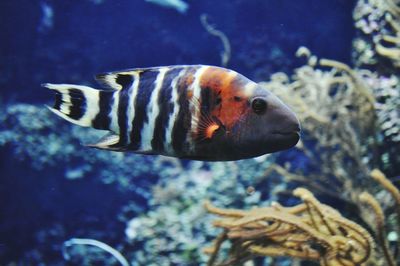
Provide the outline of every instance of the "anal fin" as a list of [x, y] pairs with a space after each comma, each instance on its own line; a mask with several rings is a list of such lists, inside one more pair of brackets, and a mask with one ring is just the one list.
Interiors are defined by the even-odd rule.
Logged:
[[114, 133], [110, 133], [101, 138], [97, 143], [91, 144], [85, 144], [86, 146], [100, 149], [117, 151], [122, 150], [121, 147], [117, 146], [118, 143], [120, 139], [120, 136]]

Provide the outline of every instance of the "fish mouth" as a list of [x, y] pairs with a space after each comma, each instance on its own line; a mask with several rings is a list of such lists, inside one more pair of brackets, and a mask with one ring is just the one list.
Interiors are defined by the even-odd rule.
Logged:
[[275, 138], [276, 141], [284, 141], [285, 143], [285, 148], [289, 148], [295, 146], [298, 142], [300, 140], [301, 132], [300, 130], [294, 130], [292, 131], [280, 131], [272, 132], [272, 134]]
[[300, 135], [300, 131], [292, 131], [288, 132], [272, 132], [273, 135], [280, 135], [285, 136], [296, 135]]
[[296, 129], [289, 131], [273, 131], [272, 133], [273, 135], [288, 136], [296, 136], [300, 137], [301, 130], [299, 129], [301, 128], [296, 128]]

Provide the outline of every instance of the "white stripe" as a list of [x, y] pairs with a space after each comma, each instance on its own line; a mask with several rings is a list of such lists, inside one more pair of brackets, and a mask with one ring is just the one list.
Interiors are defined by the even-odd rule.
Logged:
[[154, 88], [151, 95], [150, 100], [146, 108], [147, 118], [148, 116], [148, 121], [143, 127], [141, 134], [141, 144], [140, 151], [144, 152], [151, 151], [152, 148], [151, 143], [153, 136], [155, 125], [155, 121], [160, 111], [158, 101], [159, 92], [162, 86], [164, 77], [169, 68], [160, 68], [156, 79], [154, 83]]
[[129, 89], [128, 95], [129, 99], [128, 98], [127, 118], [128, 121], [127, 130], [128, 143], [130, 143], [133, 141], [129, 138], [131, 137], [132, 126], [133, 120], [135, 116], [135, 110], [134, 106], [138, 92], [139, 82], [140, 82], [139, 73], [137, 72], [132, 72], [132, 75], [134, 79], [133, 83]]
[[[69, 93], [69, 92], [71, 88], [76, 86], [77, 85], [67, 84], [54, 84], [47, 83], [47, 84], [43, 85], [49, 89], [58, 91], [61, 95], [62, 98], [61, 99], [62, 102], [59, 109], [60, 112], [66, 115], [69, 115], [70, 113], [71, 99]], [[54, 112], [54, 109], [52, 108], [48, 108], [51, 110]], [[59, 115], [59, 113], [55, 112], [56, 113]]]
[[120, 91], [115, 91], [113, 94], [113, 102], [110, 113], [108, 114], [110, 118], [111, 121], [110, 126], [110, 130], [118, 134], [119, 134], [120, 131], [118, 121], [118, 109], [119, 103]]
[[177, 84], [180, 78], [186, 74], [187, 68], [184, 68], [184, 69], [180, 71], [178, 75], [172, 80], [171, 84], [172, 92], [171, 96], [171, 100], [173, 104], [173, 110], [168, 119], [168, 125], [165, 132], [165, 138], [164, 149], [166, 153], [172, 155], [174, 152], [172, 146], [172, 134], [174, 125], [178, 115], [180, 109], [179, 102], [178, 84]]
[[[62, 102], [58, 113], [56, 109], [50, 108], [53, 112], [61, 116], [69, 121], [73, 121], [73, 123], [78, 125], [85, 126], [91, 126], [93, 120], [99, 112], [99, 90], [97, 90], [87, 86], [67, 84], [46, 84], [45, 86], [50, 89], [58, 91], [62, 97]], [[82, 92], [85, 101], [86, 107], [85, 112], [81, 118], [77, 120], [70, 118], [67, 119], [66, 116], [70, 115], [70, 108], [72, 104], [71, 102], [71, 98], [69, 94], [72, 89], [76, 89]], [[60, 115], [61, 112], [64, 116]]]
[[190, 101], [189, 110], [190, 111], [192, 115], [191, 120], [191, 129], [188, 133], [186, 137], [186, 141], [189, 143], [191, 148], [193, 149], [194, 147], [194, 143], [192, 135], [192, 133], [197, 131], [198, 125], [198, 121], [200, 121], [201, 112], [200, 107], [201, 106], [196, 106], [200, 103], [201, 99], [201, 91], [200, 82], [202, 74], [210, 67], [208, 66], [203, 66], [197, 70], [194, 76], [194, 80], [192, 84], [188, 89], [188, 94], [191, 90], [192, 92], [192, 100]]
[[62, 102], [60, 106], [60, 111], [65, 114], [68, 115], [70, 114], [70, 107], [72, 104], [71, 105], [71, 100], [70, 96], [68, 92], [63, 92], [62, 95]]
[[83, 124], [88, 125], [92, 125], [93, 120], [99, 112], [100, 111], [99, 104], [99, 90], [97, 90], [90, 88], [86, 89], [75, 86], [77, 88], [81, 89], [82, 93], [83, 93], [86, 100], [86, 110], [83, 117], [78, 121], [82, 123]]

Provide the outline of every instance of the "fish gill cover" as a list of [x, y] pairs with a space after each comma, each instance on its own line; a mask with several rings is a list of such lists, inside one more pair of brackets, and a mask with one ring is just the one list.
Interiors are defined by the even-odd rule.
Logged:
[[[250, 261], [254, 265], [288, 265], [296, 262], [301, 265], [395, 265], [399, 264], [400, 198], [399, 188], [400, 111], [400, 4], [398, 0], [273, 1], [249, 0], [219, 1], [167, 0], [153, 1], [137, 0], [33, 1], [22, 0], [0, 2], [0, 82], [2, 93], [0, 97], [0, 265], [218, 265], [240, 265]], [[81, 145], [97, 140], [102, 133], [73, 126], [52, 115], [44, 106], [50, 103], [48, 92], [39, 86], [45, 82], [93, 85], [91, 77], [95, 74], [119, 69], [179, 64], [200, 64], [224, 66], [243, 74], [276, 94], [295, 111], [302, 124], [302, 140], [296, 147], [288, 151], [258, 158], [231, 162], [204, 162], [94, 150]]]

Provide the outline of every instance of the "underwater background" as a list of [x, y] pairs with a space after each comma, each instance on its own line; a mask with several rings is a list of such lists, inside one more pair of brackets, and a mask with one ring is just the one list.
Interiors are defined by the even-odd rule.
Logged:
[[[207, 265], [268, 265], [399, 265], [400, 192], [400, 0], [344, 0], [233, 0], [229, 1], [159, 0], [125, 0], [39, 1], [0, 1], [0, 265]], [[45, 106], [51, 104], [52, 95], [40, 85], [45, 82], [80, 84], [97, 87], [93, 78], [95, 74], [122, 69], [176, 64], [204, 64], [228, 67], [261, 84], [276, 94], [297, 113], [302, 125], [302, 140], [295, 148], [267, 156], [232, 162], [206, 162], [94, 150], [81, 145], [97, 140], [104, 133], [71, 125], [52, 114]], [[291, 210], [282, 206], [298, 206]]]

